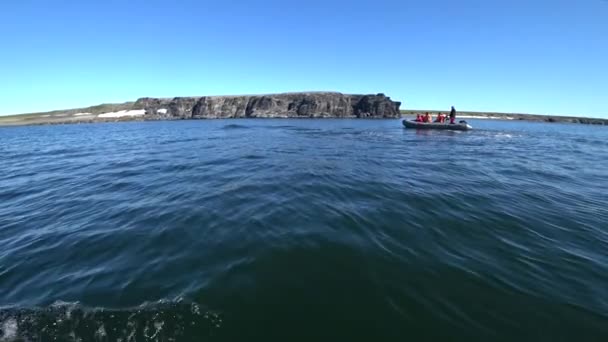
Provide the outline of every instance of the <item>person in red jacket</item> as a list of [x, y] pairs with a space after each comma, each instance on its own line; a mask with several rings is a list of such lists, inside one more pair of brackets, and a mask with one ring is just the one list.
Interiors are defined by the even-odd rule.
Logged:
[[441, 113], [439, 113], [435, 121], [435, 122], [440, 123], [444, 123], [445, 121], [445, 116]]
[[424, 117], [424, 122], [428, 123], [432, 123], [432, 116], [428, 113], [430, 112], [426, 112], [425, 116]]

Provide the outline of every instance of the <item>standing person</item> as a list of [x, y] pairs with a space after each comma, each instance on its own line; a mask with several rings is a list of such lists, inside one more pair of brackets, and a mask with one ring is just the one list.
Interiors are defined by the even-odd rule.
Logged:
[[450, 124], [454, 124], [455, 122], [456, 115], [456, 111], [453, 105], [452, 107], [451, 105], [451, 109], [449, 117], [450, 117]]

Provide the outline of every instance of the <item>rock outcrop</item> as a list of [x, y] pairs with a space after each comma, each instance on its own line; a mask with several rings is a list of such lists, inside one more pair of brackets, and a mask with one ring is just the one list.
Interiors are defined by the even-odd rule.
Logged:
[[400, 102], [395, 102], [383, 94], [371, 95], [351, 95], [329, 92], [311, 92], [309, 93], [291, 93], [243, 96], [215, 96], [193, 97], [179, 97], [171, 99], [145, 98], [138, 99], [134, 104], [133, 108], [145, 109], [145, 120], [232, 118], [395, 118], [400, 116]]

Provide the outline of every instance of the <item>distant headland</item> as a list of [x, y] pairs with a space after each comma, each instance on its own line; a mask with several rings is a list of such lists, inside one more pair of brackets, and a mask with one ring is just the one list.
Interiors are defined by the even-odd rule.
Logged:
[[[337, 92], [296, 92], [275, 94], [255, 95], [184, 97], [166, 98], [141, 98], [135, 101], [116, 104], [105, 104], [83, 108], [36, 113], [5, 116], [0, 116], [0, 126], [15, 125], [34, 125], [134, 121], [241, 118], [399, 118], [428, 110], [400, 110], [401, 103], [393, 100], [382, 93], [374, 94], [344, 94]], [[608, 125], [608, 119], [508, 113], [467, 112], [459, 111], [458, 118], [467, 118], [517, 120]], [[436, 109], [430, 113], [437, 114]]]

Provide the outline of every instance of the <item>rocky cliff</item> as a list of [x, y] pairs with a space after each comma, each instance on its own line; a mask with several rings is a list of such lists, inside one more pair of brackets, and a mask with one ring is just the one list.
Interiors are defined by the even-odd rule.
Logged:
[[400, 116], [400, 102], [395, 102], [383, 94], [369, 95], [351, 95], [329, 92], [312, 92], [308, 93], [289, 93], [264, 95], [230, 96], [180, 97], [170, 99], [148, 98], [137, 99], [132, 108], [145, 109], [145, 120], [227, 118], [323, 118], [327, 117], [344, 118], [394, 118]]

